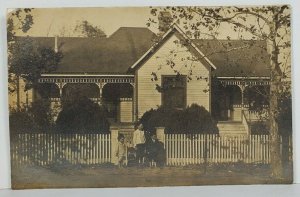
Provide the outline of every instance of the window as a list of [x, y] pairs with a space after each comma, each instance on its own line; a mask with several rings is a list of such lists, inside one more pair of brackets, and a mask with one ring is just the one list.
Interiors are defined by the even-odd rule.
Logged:
[[182, 109], [186, 107], [186, 76], [179, 75], [175, 75], [173, 76], [162, 76], [162, 102], [163, 106], [173, 108]]

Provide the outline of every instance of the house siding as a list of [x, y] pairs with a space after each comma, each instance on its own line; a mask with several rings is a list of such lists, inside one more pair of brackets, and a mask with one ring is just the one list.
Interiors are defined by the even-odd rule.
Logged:
[[120, 122], [133, 122], [132, 115], [132, 99], [122, 99], [120, 102]]
[[[156, 88], [157, 85], [161, 86], [161, 80], [163, 75], [176, 75], [175, 70], [177, 70], [183, 75], [191, 76], [191, 80], [188, 80], [186, 90], [186, 104], [190, 105], [194, 103], [204, 106], [207, 110], [210, 110], [210, 91], [204, 91], [206, 90], [210, 90], [210, 67], [200, 61], [191, 60], [195, 57], [191, 51], [185, 46], [178, 44], [179, 40], [179, 36], [175, 33], [148, 59], [136, 72], [137, 92], [137, 113], [138, 117], [142, 117], [143, 113], [152, 108], [156, 108], [162, 104], [161, 93]], [[166, 64], [170, 57], [175, 64], [173, 68]], [[153, 77], [151, 73], [155, 72], [157, 76], [157, 80], [152, 80]], [[173, 55], [169, 56], [171, 51], [174, 51]], [[190, 70], [192, 70], [192, 75], [188, 75]], [[200, 75], [203, 78], [197, 80]], [[188, 61], [187, 57], [191, 58]], [[186, 58], [183, 61], [182, 58]]]

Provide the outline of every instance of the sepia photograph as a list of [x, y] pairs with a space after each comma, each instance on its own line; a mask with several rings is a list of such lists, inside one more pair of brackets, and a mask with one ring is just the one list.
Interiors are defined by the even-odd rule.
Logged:
[[8, 96], [11, 169], [11, 183], [13, 189], [52, 188], [91, 188], [217, 185], [280, 184], [293, 184], [292, 104], [291, 83], [291, 9], [289, 5], [233, 6], [213, 7], [190, 6], [150, 7], [32, 8], [7, 9]]

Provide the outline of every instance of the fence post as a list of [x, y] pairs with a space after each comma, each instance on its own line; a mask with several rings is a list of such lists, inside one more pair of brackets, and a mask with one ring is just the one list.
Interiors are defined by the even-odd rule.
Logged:
[[164, 132], [165, 128], [163, 127], [156, 127], [156, 135], [158, 140], [164, 144], [165, 147], [165, 133]]
[[117, 164], [118, 159], [117, 158], [115, 154], [117, 150], [118, 143], [118, 139], [119, 129], [117, 128], [111, 128], [111, 161], [113, 164]]

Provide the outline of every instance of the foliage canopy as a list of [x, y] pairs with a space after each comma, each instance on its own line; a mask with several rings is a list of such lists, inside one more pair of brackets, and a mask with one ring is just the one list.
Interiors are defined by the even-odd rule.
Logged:
[[192, 105], [183, 110], [179, 110], [165, 107], [161, 106], [156, 109], [152, 109], [144, 113], [139, 122], [143, 124], [145, 130], [151, 133], [155, 133], [156, 127], [165, 127], [165, 132], [168, 133], [197, 134], [195, 133], [219, 133], [215, 122], [208, 111], [202, 106], [196, 104], [192, 104]]
[[88, 98], [79, 96], [79, 97], [64, 101], [61, 112], [60, 112], [56, 121], [56, 128], [57, 132], [64, 133], [108, 133], [110, 125], [106, 117], [107, 117], [105, 109], [101, 108], [97, 103], [95, 103]]

